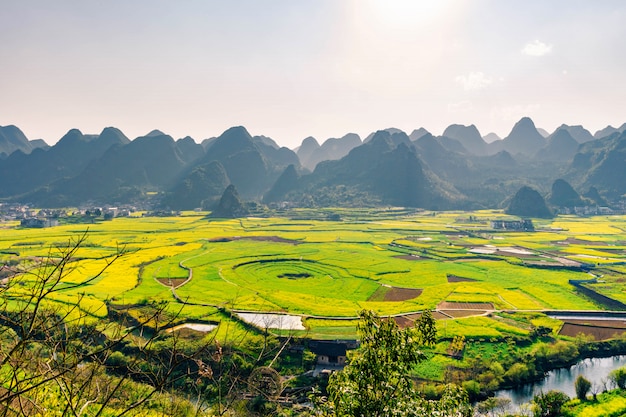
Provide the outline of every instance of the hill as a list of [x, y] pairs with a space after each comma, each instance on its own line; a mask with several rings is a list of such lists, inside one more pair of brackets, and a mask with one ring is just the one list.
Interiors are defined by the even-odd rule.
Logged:
[[544, 199], [537, 191], [532, 188], [527, 186], [524, 186], [518, 190], [511, 200], [506, 210], [506, 213], [522, 217], [545, 218], [550, 218], [554, 217], [553, 213], [548, 208]]

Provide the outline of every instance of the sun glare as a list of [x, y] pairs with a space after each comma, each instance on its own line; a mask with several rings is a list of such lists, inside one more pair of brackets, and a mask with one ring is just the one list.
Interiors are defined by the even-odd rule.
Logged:
[[368, 4], [371, 10], [377, 17], [382, 22], [393, 25], [408, 25], [427, 22], [438, 18], [445, 10], [449, 6], [449, 1], [445, 0], [369, 0]]

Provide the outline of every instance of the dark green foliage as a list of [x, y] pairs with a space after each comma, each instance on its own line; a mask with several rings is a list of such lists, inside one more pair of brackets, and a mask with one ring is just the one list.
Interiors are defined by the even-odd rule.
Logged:
[[211, 214], [211, 217], [224, 218], [233, 218], [242, 217], [248, 214], [248, 211], [240, 199], [237, 191], [234, 185], [230, 184], [225, 190], [222, 195], [218, 205]]
[[587, 205], [586, 204], [568, 182], [562, 179], [556, 179], [552, 185], [551, 193], [548, 198], [548, 202], [552, 205], [558, 207], [571, 207]]
[[527, 186], [522, 186], [512, 199], [505, 213], [523, 217], [546, 218], [550, 218], [554, 217], [552, 212], [548, 208], [544, 199], [537, 191]]
[[416, 390], [408, 373], [414, 365], [427, 358], [422, 349], [425, 345], [434, 343], [435, 339], [433, 317], [429, 313], [423, 314], [415, 329], [401, 330], [393, 319], [383, 319], [376, 316], [371, 312], [362, 311], [357, 329], [361, 343], [360, 349], [352, 355], [345, 369], [332, 375], [328, 386], [329, 396], [328, 411], [338, 417], [377, 417], [409, 415], [447, 415], [470, 416], [471, 412], [465, 392], [454, 386], [447, 386], [440, 401], [423, 400]]
[[580, 374], [575, 381], [575, 390], [577, 398], [582, 401], [585, 401], [589, 392], [591, 388], [591, 382], [585, 378]]
[[611, 372], [609, 376], [610, 380], [612, 381], [614, 385], [621, 389], [626, 389], [626, 367], [622, 367]]
[[534, 414], [535, 417], [557, 417], [562, 416], [562, 406], [570, 399], [567, 395], [559, 391], [552, 390], [547, 392], [536, 395], [533, 400], [536, 407]]

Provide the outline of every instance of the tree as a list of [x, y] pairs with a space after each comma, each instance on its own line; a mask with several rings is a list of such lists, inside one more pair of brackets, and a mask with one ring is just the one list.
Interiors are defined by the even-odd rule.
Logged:
[[[67, 278], [74, 268], [74, 261], [87, 237], [85, 233], [67, 244], [49, 252], [47, 258], [37, 261], [7, 278], [0, 287], [0, 416], [29, 415], [36, 414], [74, 416], [126, 415], [140, 412], [148, 402], [167, 404], [165, 415], [184, 415], [194, 408], [190, 402], [181, 401], [164, 393], [166, 389], [187, 378], [196, 371], [187, 366], [194, 356], [202, 353], [202, 348], [189, 355], [183, 348], [176, 337], [169, 337], [167, 350], [155, 346], [164, 336], [163, 329], [171, 324], [173, 317], [163, 304], [146, 305], [144, 317], [130, 321], [96, 321], [92, 318], [97, 312], [86, 309], [81, 295], [74, 299], [62, 296], [68, 290], [85, 286], [102, 275], [109, 266], [125, 253], [122, 249], [103, 261], [103, 265], [99, 272], [78, 282]], [[132, 357], [123, 354], [122, 350], [132, 352]], [[150, 332], [140, 332], [149, 326]], [[141, 338], [140, 333], [150, 334]]]
[[482, 414], [485, 414], [491, 417], [494, 417], [498, 415], [502, 415], [507, 409], [511, 403], [511, 399], [504, 397], [490, 397], [476, 405], [476, 411]]
[[626, 389], [626, 367], [622, 367], [615, 370], [614, 370], [609, 374], [609, 378], [613, 384], [617, 387], [621, 389]]
[[591, 388], [591, 384], [589, 380], [586, 379], [583, 375], [579, 375], [575, 381], [575, 389], [576, 395], [579, 400], [584, 401], [587, 399], [587, 395]]
[[416, 363], [427, 360], [423, 348], [433, 344], [436, 339], [436, 330], [432, 314], [428, 311], [422, 315], [415, 328], [401, 330], [393, 319], [386, 319], [378, 317], [372, 312], [362, 310], [357, 328], [361, 344], [360, 349], [352, 354], [346, 367], [341, 371], [331, 375], [328, 388], [329, 400], [323, 413], [340, 417], [346, 416], [355, 417], [420, 416], [424, 415], [457, 416], [471, 416], [471, 408], [468, 403], [467, 396], [462, 389], [452, 385], [446, 387], [439, 401], [421, 399], [408, 373]]
[[535, 395], [533, 400], [534, 406], [534, 417], [558, 417], [562, 415], [562, 406], [570, 399], [567, 395], [559, 391], [553, 390]]

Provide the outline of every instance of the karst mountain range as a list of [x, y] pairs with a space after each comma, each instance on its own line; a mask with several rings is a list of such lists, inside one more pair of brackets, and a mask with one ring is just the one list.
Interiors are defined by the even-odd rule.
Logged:
[[243, 200], [271, 205], [305, 207], [358, 206], [402, 206], [436, 210], [498, 208], [507, 207], [514, 195], [524, 187], [537, 192], [553, 207], [619, 204], [626, 193], [626, 123], [618, 128], [608, 127], [593, 134], [581, 126], [562, 125], [550, 134], [536, 127], [530, 118], [525, 117], [514, 125], [509, 135], [501, 139], [492, 134], [483, 136], [475, 126], [451, 125], [438, 137], [423, 128], [407, 133], [394, 128], [376, 131], [363, 139], [354, 133], [320, 142], [309, 136], [294, 150], [282, 147], [269, 137], [252, 135], [243, 127], [232, 127], [219, 136], [197, 142], [189, 136], [177, 140], [157, 129], [132, 141], [117, 128], [107, 127], [99, 134], [85, 134], [76, 129], [69, 130], [53, 147], [40, 140], [29, 140], [17, 126], [0, 126], [0, 202], [19, 202], [41, 207], [67, 207], [90, 203], [103, 204], [129, 204], [149, 201], [153, 206], [174, 210], [215, 207], [227, 187], [232, 184]]

